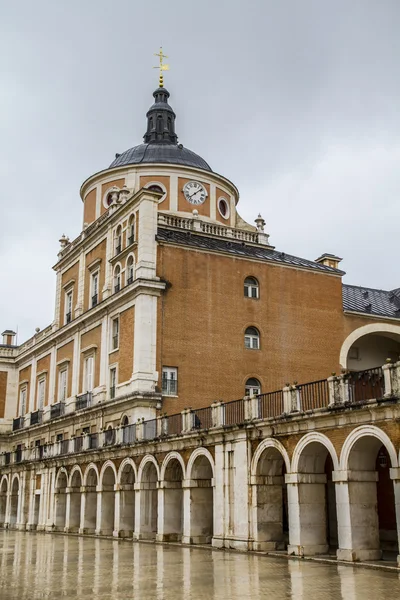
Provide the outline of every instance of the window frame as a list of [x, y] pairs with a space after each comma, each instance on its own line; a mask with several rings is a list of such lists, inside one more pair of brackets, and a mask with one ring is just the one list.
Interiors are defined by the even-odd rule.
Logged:
[[135, 232], [136, 218], [134, 214], [131, 214], [128, 221], [127, 240], [127, 246], [128, 246], [132, 245], [135, 241], [136, 235], [135, 237]]
[[[120, 319], [119, 315], [111, 318], [111, 322], [110, 329], [111, 338], [110, 342], [111, 350], [110, 352], [113, 352], [119, 350], [120, 332]], [[114, 339], [117, 338], [117, 340]], [[116, 346], [115, 344], [116, 341]]]
[[37, 383], [37, 410], [43, 410], [44, 408], [45, 399], [46, 391], [46, 376], [42, 376], [38, 378]]
[[[134, 257], [131, 253], [127, 258], [125, 266], [125, 281], [126, 285], [130, 285], [134, 280], [135, 266], [135, 261]], [[130, 277], [130, 268], [132, 270], [132, 274]]]
[[[65, 291], [64, 306], [64, 325], [65, 325], [69, 324], [72, 320], [73, 295], [73, 288], [69, 288], [69, 289]], [[69, 308], [70, 310], [67, 309]], [[69, 314], [69, 319], [68, 317]]]
[[116, 394], [116, 390], [118, 379], [118, 373], [116, 364], [109, 367], [109, 387], [110, 399], [114, 399]]
[[[27, 384], [23, 384], [25, 385], [20, 386], [19, 399], [19, 416], [23, 416], [26, 414], [27, 410], [27, 396], [28, 388]], [[24, 395], [24, 400], [22, 403], [22, 398]]]
[[[162, 369], [161, 381], [162, 395], [165, 396], [174, 397], [178, 396], [178, 368], [176, 367], [163, 366]], [[167, 383], [165, 387], [163, 382], [170, 382], [175, 381], [175, 385], [171, 385], [171, 383]], [[167, 375], [173, 375], [176, 377], [170, 377]], [[163, 377], [166, 373], [167, 377]]]
[[[60, 368], [58, 374], [58, 402], [65, 402], [68, 396], [67, 397], [68, 385], [68, 366], [67, 366]], [[62, 381], [62, 380], [65, 375], [65, 381], [63, 386]], [[62, 393], [61, 392], [63, 388], [64, 390], [64, 397], [62, 397]]]
[[120, 224], [116, 227], [114, 235], [114, 256], [118, 256], [122, 251], [122, 225]]
[[[245, 384], [245, 395], [248, 396], [253, 397], [261, 394], [262, 389], [260, 381], [255, 377], [250, 377], [252, 378], [248, 378]], [[251, 381], [255, 381], [259, 384], [257, 386], [252, 384], [250, 386], [249, 382]], [[259, 391], [254, 391], [257, 390]]]
[[122, 271], [121, 265], [117, 264], [114, 268], [113, 275], [113, 291], [114, 293], [118, 293], [121, 289]]
[[[94, 388], [94, 382], [95, 360], [95, 354], [90, 354], [84, 358], [84, 363], [82, 388], [82, 393], [92, 393]], [[88, 365], [91, 364], [91, 371], [90, 375], [92, 380], [88, 383]]]
[[[260, 291], [259, 289], [260, 287], [258, 279], [252, 276], [249, 276], [245, 278], [244, 283], [244, 297], [252, 299], [259, 299], [260, 295]], [[249, 280], [252, 280], [252, 283], [249, 283]], [[255, 296], [254, 294], [253, 292], [255, 292]]]
[[[258, 329], [254, 326], [250, 326], [246, 328], [244, 335], [244, 341], [245, 349], [256, 350], [260, 350], [260, 333]], [[249, 330], [253, 330], [257, 332], [258, 333], [249, 333]]]
[[[92, 272], [91, 271], [90, 284], [90, 307], [93, 308], [99, 304], [99, 292], [100, 274], [100, 270], [98, 267], [97, 269]], [[96, 300], [94, 303], [94, 298], [96, 295]], [[95, 289], [96, 287], [96, 292], [94, 293]], [[96, 286], [95, 284], [96, 281]]]

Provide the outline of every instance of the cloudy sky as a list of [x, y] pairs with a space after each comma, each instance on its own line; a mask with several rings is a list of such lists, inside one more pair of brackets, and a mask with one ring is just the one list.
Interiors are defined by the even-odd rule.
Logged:
[[115, 154], [141, 142], [145, 129], [145, 115], [157, 83], [154, 54], [161, 43], [172, 67], [165, 80], [177, 118], [179, 141], [205, 158], [214, 170], [230, 178], [240, 189], [239, 213], [251, 223], [261, 211], [273, 244], [281, 251], [312, 259], [327, 251], [344, 257], [345, 282], [386, 289], [400, 286], [398, 247], [400, 211], [400, 82], [400, 0], [204, 0], [195, 3], [187, 0], [140, 2], [132, 0], [12, 0], [0, 0], [0, 228], [0, 328], [18, 328], [20, 342], [32, 335], [36, 326], [43, 328], [53, 319], [55, 276], [53, 269], [62, 232], [75, 238], [82, 224], [82, 206], [79, 194], [80, 185], [89, 175], [108, 166]]

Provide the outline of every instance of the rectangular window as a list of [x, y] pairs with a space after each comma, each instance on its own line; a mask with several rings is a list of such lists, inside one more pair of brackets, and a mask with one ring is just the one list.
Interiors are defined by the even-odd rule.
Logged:
[[91, 307], [95, 307], [98, 303], [99, 299], [99, 272], [97, 271], [91, 275]]
[[58, 400], [60, 402], [65, 402], [67, 395], [67, 370], [68, 369], [64, 368], [59, 373]]
[[72, 318], [72, 310], [73, 294], [72, 289], [65, 294], [65, 313], [64, 324], [67, 324], [71, 322]]
[[24, 416], [26, 412], [26, 407], [27, 391], [27, 387], [25, 386], [21, 388], [20, 393], [20, 416]]
[[119, 318], [117, 317], [112, 320], [112, 332], [111, 346], [112, 350], [114, 350], [118, 349], [119, 345]]
[[56, 441], [58, 442], [63, 441], [63, 433], [58, 433], [56, 436]]
[[46, 382], [45, 378], [43, 378], [38, 381], [38, 394], [37, 392], [38, 400], [38, 410], [42, 410], [44, 406], [45, 392], [45, 386]]
[[117, 379], [117, 371], [115, 367], [110, 369], [110, 398], [113, 399], [115, 398], [115, 394]]
[[91, 356], [85, 359], [84, 368], [84, 392], [90, 392], [93, 390], [94, 382], [93, 384], [94, 366], [94, 358], [95, 357]]
[[173, 367], [163, 367], [162, 374], [162, 391], [163, 395], [168, 395], [173, 396], [177, 395], [177, 368]]

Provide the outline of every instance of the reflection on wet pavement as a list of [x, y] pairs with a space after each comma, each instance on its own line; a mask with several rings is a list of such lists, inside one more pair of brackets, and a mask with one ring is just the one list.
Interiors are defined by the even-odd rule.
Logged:
[[27, 600], [61, 598], [86, 598], [106, 600], [154, 600], [263, 600], [270, 598], [277, 600], [380, 600], [400, 597], [400, 577], [396, 574], [359, 568], [275, 559], [258, 555], [206, 550], [185, 547], [114, 541], [105, 539], [10, 531], [0, 531], [0, 600]]

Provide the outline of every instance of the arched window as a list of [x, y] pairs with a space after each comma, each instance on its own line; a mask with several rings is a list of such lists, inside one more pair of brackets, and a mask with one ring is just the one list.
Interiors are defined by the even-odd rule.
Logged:
[[245, 348], [252, 349], [259, 349], [260, 347], [260, 335], [258, 330], [254, 327], [248, 327], [245, 332]]
[[121, 422], [121, 426], [124, 427], [128, 425], [129, 424], [129, 420], [127, 416], [128, 415], [124, 415], [124, 416]]
[[134, 261], [133, 256], [129, 256], [127, 260], [126, 267], [126, 285], [128, 285], [132, 283], [134, 278]]
[[247, 277], [244, 282], [244, 295], [245, 297], [254, 298], [259, 298], [259, 284], [257, 280], [253, 277]]
[[119, 265], [118, 264], [115, 268], [114, 273], [114, 293], [120, 291], [121, 287], [121, 269]]
[[122, 229], [121, 225], [119, 225], [116, 230], [115, 235], [115, 254], [118, 255], [122, 250]]
[[246, 381], [245, 390], [245, 394], [246, 396], [250, 396], [259, 395], [261, 392], [261, 385], [259, 381], [255, 378], [251, 378]]
[[135, 238], [135, 217], [136, 216], [132, 215], [129, 219], [128, 228], [128, 246], [130, 245], [134, 242]]

